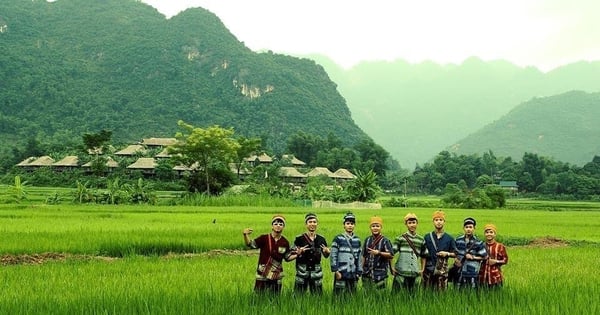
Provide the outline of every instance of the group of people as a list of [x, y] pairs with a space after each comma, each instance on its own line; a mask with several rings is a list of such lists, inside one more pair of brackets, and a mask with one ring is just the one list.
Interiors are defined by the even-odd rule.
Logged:
[[446, 222], [444, 211], [438, 210], [433, 213], [432, 218], [434, 230], [423, 236], [416, 232], [419, 221], [415, 213], [409, 213], [404, 216], [404, 221], [407, 231], [391, 240], [382, 234], [383, 220], [380, 216], [371, 217], [369, 224], [371, 234], [363, 242], [354, 232], [357, 217], [351, 212], [345, 214], [343, 218], [343, 232], [334, 237], [329, 248], [325, 238], [317, 233], [318, 219], [316, 214], [308, 213], [305, 217], [306, 232], [296, 237], [292, 246], [282, 234], [286, 224], [285, 216], [279, 214], [272, 217], [272, 231], [253, 239], [249, 236], [254, 232], [250, 227], [243, 230], [245, 244], [251, 248], [260, 249], [254, 289], [258, 292], [280, 293], [282, 288], [283, 268], [283, 261], [296, 261], [295, 291], [321, 293], [323, 289], [323, 270], [321, 264], [322, 258], [329, 258], [334, 281], [333, 290], [334, 294], [355, 292], [360, 279], [365, 290], [382, 290], [386, 288], [389, 274], [393, 275], [392, 292], [406, 291], [414, 293], [420, 281], [423, 287], [440, 290], [446, 289], [450, 280], [458, 288], [497, 288], [503, 286], [503, 277], [501, 267], [508, 262], [508, 256], [504, 245], [496, 241], [497, 227], [491, 223], [484, 226], [485, 241], [479, 240], [475, 235], [476, 220], [470, 217], [463, 219], [463, 234], [455, 239], [443, 230]]

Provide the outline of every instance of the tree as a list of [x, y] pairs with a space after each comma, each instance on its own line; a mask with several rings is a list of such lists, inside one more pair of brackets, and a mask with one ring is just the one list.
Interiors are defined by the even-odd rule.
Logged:
[[357, 152], [362, 161], [363, 166], [361, 168], [362, 172], [367, 172], [371, 170], [379, 176], [384, 176], [387, 168], [387, 161], [390, 156], [388, 152], [382, 147], [370, 139], [365, 139], [355, 145], [354, 148]]
[[505, 192], [502, 188], [497, 185], [489, 185], [484, 188], [485, 192], [485, 193], [489, 198], [491, 201], [491, 205], [490, 203], [491, 208], [497, 208], [497, 207], [501, 208], [505, 206], [506, 204], [506, 196]]
[[244, 163], [244, 159], [254, 154], [256, 154], [261, 147], [261, 138], [248, 138], [241, 136], [237, 138], [239, 146], [236, 152], [236, 156], [235, 160], [236, 168], [238, 179], [240, 178], [240, 170]]
[[459, 188], [457, 184], [452, 184], [448, 183], [445, 188], [444, 193], [442, 200], [444, 203], [454, 205], [462, 205], [464, 201], [465, 197], [465, 194], [463, 190]]
[[107, 143], [109, 143], [112, 137], [112, 132], [103, 129], [97, 133], [86, 133], [82, 135], [82, 137], [85, 149], [89, 152], [95, 152], [96, 154], [103, 151], [106, 147]]
[[591, 176], [596, 177], [600, 177], [600, 156], [596, 155], [595, 155], [592, 160], [592, 161], [587, 163], [583, 166], [583, 170], [589, 174]]
[[543, 180], [543, 174], [544, 164], [544, 159], [533, 153], [524, 153], [521, 163], [522, 173], [523, 175], [528, 174], [528, 178], [521, 181], [523, 183], [523, 187], [529, 191], [532, 192], [536, 191], [538, 186], [542, 184]]
[[355, 172], [357, 177], [349, 181], [347, 188], [348, 194], [351, 199], [354, 200], [363, 202], [374, 201], [378, 196], [381, 192], [381, 188], [377, 183], [377, 174], [371, 170], [365, 173], [359, 170]]
[[106, 165], [107, 159], [99, 156], [99, 154], [103, 153], [107, 148], [107, 146], [110, 141], [112, 137], [112, 132], [103, 129], [97, 133], [86, 133], [82, 135], [83, 142], [86, 153], [94, 152], [95, 157], [91, 165], [91, 169], [93, 173], [98, 175], [106, 172], [107, 167]]
[[290, 137], [287, 142], [287, 150], [289, 153], [293, 153], [296, 157], [311, 166], [315, 166], [315, 160], [319, 151], [327, 149], [327, 142], [320, 137], [312, 134], [307, 134], [301, 131], [291, 136]]
[[9, 191], [10, 193], [17, 203], [19, 203], [22, 201], [27, 199], [27, 181], [21, 181], [21, 177], [19, 176], [15, 176], [14, 179], [14, 185], [10, 185], [9, 187]]
[[240, 144], [232, 137], [234, 133], [233, 128], [225, 129], [215, 125], [211, 126], [205, 129], [196, 127], [179, 120], [178, 125], [184, 130], [176, 134], [177, 143], [168, 148], [169, 153], [173, 155], [175, 161], [180, 163], [188, 168], [193, 172], [201, 172], [206, 194], [211, 194], [211, 182], [224, 168], [228, 168], [228, 164], [233, 161], [240, 146]]
[[481, 175], [477, 178], [475, 186], [478, 188], [483, 188], [487, 186], [487, 185], [491, 185], [493, 184], [493, 180], [491, 176], [486, 174], [482, 174], [484, 175]]

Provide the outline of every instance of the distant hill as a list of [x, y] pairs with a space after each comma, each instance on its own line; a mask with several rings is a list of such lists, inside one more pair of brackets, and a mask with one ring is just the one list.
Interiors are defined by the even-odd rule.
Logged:
[[541, 156], [551, 157], [558, 161], [568, 161], [576, 165], [582, 166], [591, 161], [595, 155], [600, 155], [600, 124], [597, 120], [600, 116], [600, 93], [569, 92], [560, 95], [533, 99], [519, 105], [501, 118], [454, 144], [448, 151], [460, 154], [480, 153], [484, 150], [492, 150], [496, 156], [509, 156], [517, 160], [523, 156], [523, 152], [535, 153]]
[[[324, 67], [346, 100], [356, 123], [406, 168], [413, 169], [416, 163], [424, 163], [449, 146], [490, 124], [509, 112], [518, 105], [535, 97], [551, 96], [574, 90], [600, 92], [600, 62], [580, 62], [558, 68], [546, 73], [530, 67], [526, 68], [519, 67], [505, 61], [492, 61], [486, 62], [476, 58], [467, 59], [460, 65], [441, 65], [430, 62], [411, 64], [400, 60], [392, 62], [365, 62], [345, 70], [326, 57], [311, 55], [313, 59]], [[563, 149], [560, 145], [553, 148], [553, 156], [564, 156], [556, 153]], [[487, 150], [487, 145], [471, 150], [481, 153]], [[580, 159], [564, 161], [575, 163]], [[589, 133], [588, 137], [597, 136]]]
[[216, 124], [235, 128], [237, 134], [262, 137], [269, 148], [282, 151], [290, 134], [303, 131], [325, 137], [331, 132], [349, 145], [368, 137], [353, 121], [345, 101], [322, 67], [311, 60], [271, 53], [255, 53], [234, 37], [214, 14], [201, 8], [187, 10], [168, 20], [155, 9], [136, 0], [59, 0], [55, 2], [23, 0], [2, 0], [0, 4], [0, 130], [2, 156], [9, 156], [11, 146], [21, 145], [30, 137], [61, 145], [73, 142], [81, 143], [81, 134], [106, 129], [113, 131], [113, 140], [122, 143], [137, 141], [144, 137], [173, 137], [180, 119], [199, 127]]

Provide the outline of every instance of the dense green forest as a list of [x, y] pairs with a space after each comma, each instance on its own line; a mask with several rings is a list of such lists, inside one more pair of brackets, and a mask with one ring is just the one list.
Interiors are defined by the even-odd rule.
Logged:
[[[451, 146], [504, 116], [517, 106], [533, 99], [558, 95], [571, 91], [600, 92], [600, 61], [592, 62], [583, 61], [563, 66], [545, 73], [533, 67], [520, 67], [506, 61], [485, 61], [472, 57], [459, 64], [439, 64], [428, 62], [413, 64], [400, 60], [361, 63], [349, 69], [343, 69], [327, 58], [320, 56], [310, 56], [323, 65], [346, 99], [356, 123], [378, 143], [384, 147], [403, 167], [411, 169], [418, 163], [429, 162], [436, 153]], [[546, 146], [538, 153], [563, 159], [566, 162], [582, 165], [592, 158], [588, 152], [589, 148], [598, 146], [595, 128], [589, 125], [578, 125], [583, 134], [571, 135], [568, 126], [577, 122], [564, 119], [558, 127], [565, 126], [563, 131], [570, 140], [571, 150], [566, 153], [563, 146]], [[538, 115], [535, 120], [540, 126], [547, 121], [546, 128], [554, 128], [554, 117], [563, 116], [564, 109], [575, 112], [564, 117], [569, 119], [579, 115], [587, 115], [586, 111], [576, 112], [590, 103], [584, 98], [575, 94], [567, 94], [559, 99], [564, 105], [558, 112], [546, 111], [527, 114], [527, 116]], [[509, 151], [499, 147], [493, 149], [498, 155], [515, 157], [515, 151], [519, 155], [534, 150], [526, 141], [516, 141]], [[491, 148], [482, 140], [479, 146], [467, 152], [483, 152]]]
[[153, 8], [136, 0], [59, 0], [54, 2], [21, 0], [5, 0], [0, 3], [0, 115], [1, 158], [4, 167], [18, 162], [23, 157], [14, 155], [31, 143], [41, 143], [45, 154], [63, 151], [78, 144], [83, 133], [106, 129], [112, 131], [115, 144], [131, 143], [146, 137], [173, 137], [179, 118], [198, 126], [218, 125], [235, 128], [238, 134], [261, 137], [265, 146], [276, 152], [283, 152], [288, 136], [304, 129], [321, 136], [333, 133], [349, 146], [369, 137], [353, 122], [344, 99], [324, 70], [313, 61], [268, 52], [256, 53], [249, 50], [229, 32], [215, 15], [201, 8], [187, 10], [168, 20]]

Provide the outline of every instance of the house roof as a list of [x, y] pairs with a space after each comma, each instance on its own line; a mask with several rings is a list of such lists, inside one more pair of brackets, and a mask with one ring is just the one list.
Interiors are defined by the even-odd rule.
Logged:
[[289, 159], [292, 165], [297, 166], [302, 166], [306, 165], [306, 163], [298, 159], [293, 155], [292, 155], [284, 154], [286, 155], [282, 155], [282, 159]]
[[29, 164], [37, 159], [37, 157], [29, 157], [27, 158], [16, 165], [17, 166], [28, 166]]
[[55, 160], [48, 156], [43, 156], [29, 163], [27, 166], [49, 166], [53, 164]]
[[164, 148], [161, 152], [155, 155], [156, 158], [168, 158], [172, 156], [172, 155], [168, 153], [168, 149], [166, 148]]
[[[110, 168], [114, 168], [118, 167], [118, 162], [117, 162], [113, 159], [110, 157], [108, 157], [106, 162], [105, 165]], [[91, 167], [91, 166], [93, 162], [94, 161], [91, 161], [85, 164], [81, 166], [83, 167]]]
[[324, 167], [316, 167], [306, 174], [309, 177], [319, 176], [324, 175], [330, 177], [334, 177], [334, 175], [331, 171]]
[[156, 138], [152, 137], [150, 138], [146, 138], [142, 139], [141, 143], [142, 145], [151, 146], [167, 146], [175, 144], [177, 142], [176, 138]]
[[180, 171], [187, 171], [194, 170], [198, 168], [198, 163], [196, 162], [190, 167], [188, 167], [184, 165], [178, 165], [173, 167], [173, 170]]
[[132, 144], [134, 145], [130, 145], [123, 149], [115, 153], [115, 155], [133, 155], [137, 152], [139, 152], [143, 153], [146, 151], [142, 145], [138, 144]]
[[97, 155], [103, 154], [103, 152], [102, 147], [95, 147], [92, 149], [88, 149], [87, 151], [89, 155], [94, 155], [99, 154]]
[[499, 186], [504, 187], [518, 187], [517, 181], [500, 181], [499, 184]]
[[[252, 174], [252, 172], [246, 167], [242, 165], [242, 166], [239, 171], [240, 176], [241, 175], [245, 175]], [[238, 172], [236, 163], [229, 163], [229, 167], [230, 171], [236, 174]]]
[[132, 164], [126, 167], [129, 169], [153, 169], [158, 165], [154, 159], [155, 158], [138, 158], [138, 160]]
[[262, 155], [253, 155], [244, 159], [248, 162], [253, 162], [257, 160], [258, 159], [260, 163], [269, 163], [273, 162], [273, 161], [272, 157], [271, 157], [265, 153], [260, 154]]
[[61, 166], [77, 167], [79, 164], [79, 158], [76, 156], [67, 156], [62, 159], [52, 164], [52, 166], [63, 167]]
[[304, 178], [308, 176], [305, 174], [300, 173], [296, 168], [292, 167], [280, 167], [279, 172], [280, 176], [285, 177]]
[[335, 175], [332, 177], [343, 179], [353, 179], [357, 177], [352, 173], [346, 169], [342, 168], [339, 169], [333, 173]]
[[89, 155], [100, 155], [104, 154], [104, 149], [109, 152], [114, 152], [115, 150], [114, 146], [110, 145], [109, 145], [105, 147], [96, 147], [92, 149], [88, 149], [87, 151]]

